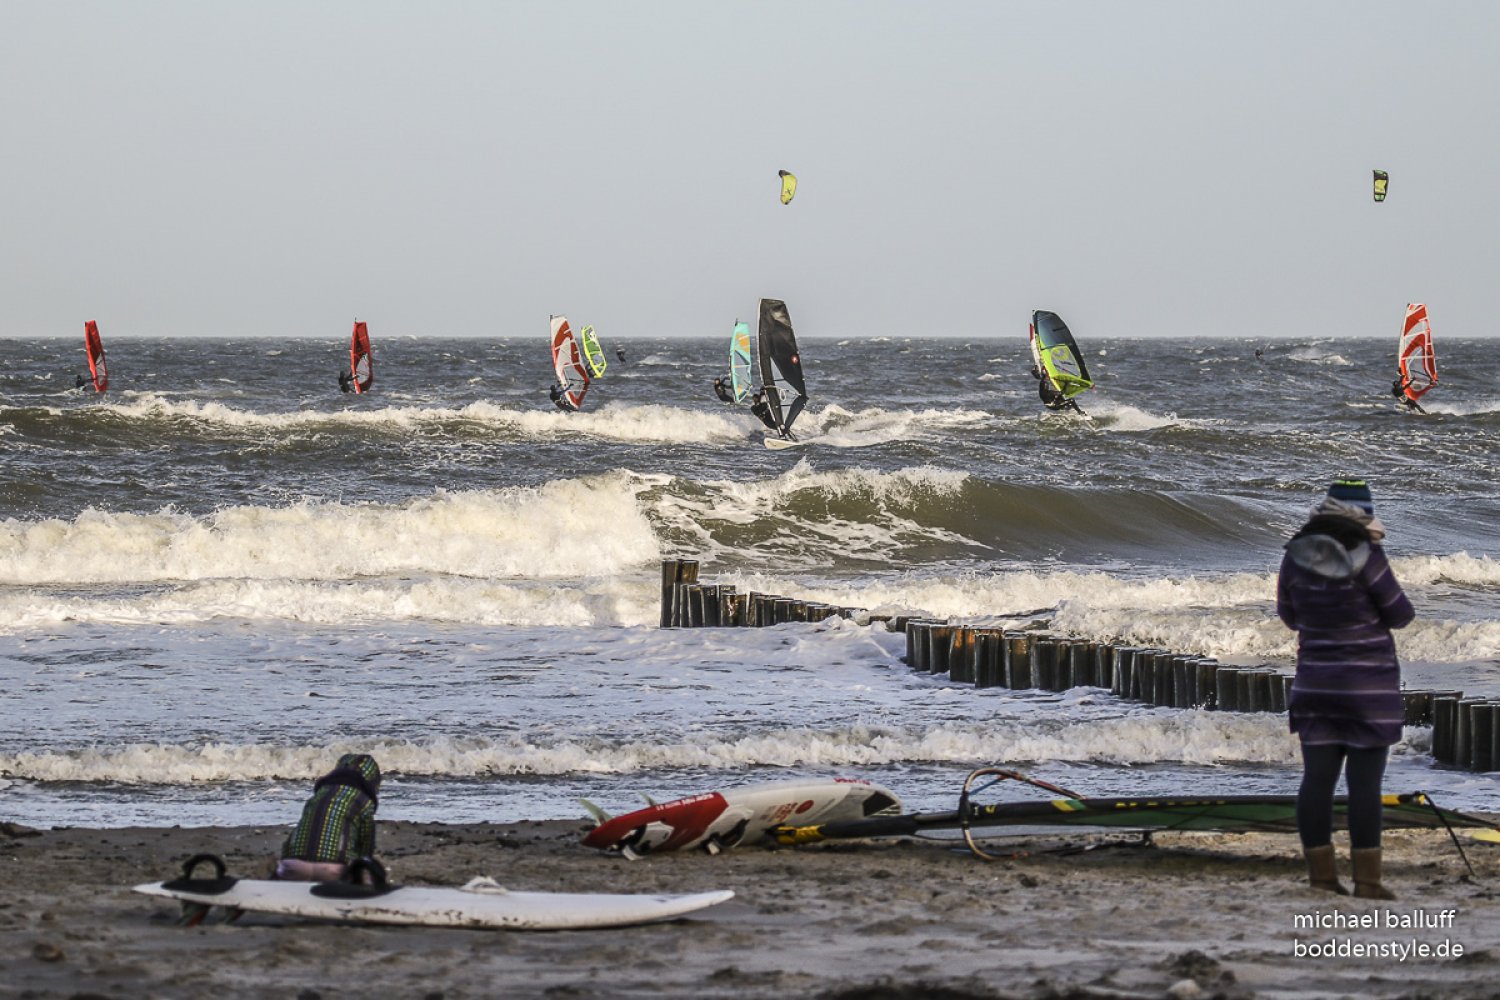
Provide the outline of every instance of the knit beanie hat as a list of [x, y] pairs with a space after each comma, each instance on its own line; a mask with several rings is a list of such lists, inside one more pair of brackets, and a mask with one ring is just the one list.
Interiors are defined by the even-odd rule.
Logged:
[[1367, 513], [1373, 514], [1373, 499], [1368, 484], [1363, 479], [1341, 479], [1334, 482], [1330, 487], [1327, 494], [1328, 498], [1359, 507]]

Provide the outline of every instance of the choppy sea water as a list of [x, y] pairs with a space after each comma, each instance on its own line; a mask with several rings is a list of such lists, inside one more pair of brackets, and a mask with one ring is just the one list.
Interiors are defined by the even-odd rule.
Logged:
[[[960, 689], [901, 665], [902, 636], [841, 620], [763, 629], [658, 630], [659, 560], [695, 556], [713, 581], [898, 613], [993, 615], [1047, 608], [1058, 631], [1289, 666], [1294, 644], [1271, 607], [1280, 545], [1335, 476], [1370, 478], [1395, 569], [1420, 612], [1397, 642], [1409, 684], [1500, 695], [1500, 363], [1484, 341], [1440, 341], [1440, 382], [1424, 416], [1402, 413], [1388, 395], [1395, 347], [1384, 339], [1083, 341], [1098, 387], [1081, 400], [1090, 419], [1045, 413], [1037, 403], [1025, 340], [803, 338], [811, 403], [798, 428], [806, 448], [768, 452], [749, 412], [717, 402], [708, 384], [725, 366], [728, 339], [621, 341], [628, 361], [612, 363], [578, 415], [552, 409], [545, 337], [493, 341], [382, 336], [373, 323], [378, 382], [369, 396], [340, 396], [334, 376], [347, 356], [339, 340], [109, 340], [111, 391], [102, 397], [71, 388], [83, 354], [73, 340], [0, 341], [0, 706], [0, 817], [36, 824], [215, 824], [290, 821], [310, 782], [343, 751], [372, 751], [388, 772], [381, 817], [448, 821], [580, 817], [579, 795], [611, 808], [779, 776], [861, 775], [889, 785], [913, 808], [949, 808], [969, 767], [1011, 765], [1089, 794], [1293, 791], [1297, 751], [1281, 717], [1145, 708], [1088, 689], [1058, 694]], [[1426, 753], [1430, 732], [1414, 727], [1395, 751], [1387, 788], [1429, 791], [1451, 807], [1500, 810], [1495, 778], [1435, 767]]]

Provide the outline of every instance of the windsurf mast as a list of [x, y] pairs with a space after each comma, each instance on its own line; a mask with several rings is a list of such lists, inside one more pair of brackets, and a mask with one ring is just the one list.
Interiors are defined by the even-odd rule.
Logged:
[[[789, 436], [793, 425], [807, 402], [806, 388], [796, 341], [786, 304], [782, 300], [760, 299], [759, 304], [758, 332], [760, 372], [767, 402], [774, 420], [783, 436]], [[783, 407], [784, 399], [794, 396], [789, 403]]]
[[85, 347], [93, 384], [96, 392], [106, 392], [108, 385], [108, 375], [105, 354], [97, 323], [94, 319], [85, 322]]
[[373, 384], [373, 357], [366, 322], [355, 320], [351, 336], [350, 357], [350, 371], [352, 375], [352, 385], [355, 393], [360, 394], [370, 390]]
[[552, 356], [559, 389], [574, 410], [579, 410], [591, 380], [582, 358], [579, 343], [565, 316], [552, 316], [550, 323]]
[[1414, 402], [1438, 383], [1432, 332], [1425, 303], [1409, 303], [1407, 309], [1404, 324], [1398, 347], [1398, 365], [1405, 397]]

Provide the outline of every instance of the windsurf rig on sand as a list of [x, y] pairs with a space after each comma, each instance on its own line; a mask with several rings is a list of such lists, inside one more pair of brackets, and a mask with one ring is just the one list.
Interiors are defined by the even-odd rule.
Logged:
[[[992, 861], [1015, 856], [988, 852], [974, 835], [976, 830], [1008, 827], [1083, 830], [1112, 829], [1138, 831], [1147, 842], [1154, 832], [1179, 831], [1235, 833], [1259, 832], [1296, 833], [1296, 795], [1251, 795], [1188, 797], [1157, 796], [1089, 797], [1015, 771], [999, 768], [980, 768], [967, 775], [955, 811], [886, 815], [817, 824], [784, 824], [769, 832], [774, 841], [787, 847], [833, 840], [907, 836], [957, 830], [975, 856]], [[1460, 828], [1473, 829], [1476, 841], [1500, 843], [1500, 827], [1493, 821], [1440, 808], [1423, 792], [1383, 795], [1383, 816], [1385, 828], [1445, 828], [1469, 871], [1474, 874], [1455, 831]], [[978, 803], [979, 795], [1008, 781], [1014, 781], [1060, 796], [1052, 799]], [[1335, 828], [1347, 828], [1347, 798], [1335, 798]]]

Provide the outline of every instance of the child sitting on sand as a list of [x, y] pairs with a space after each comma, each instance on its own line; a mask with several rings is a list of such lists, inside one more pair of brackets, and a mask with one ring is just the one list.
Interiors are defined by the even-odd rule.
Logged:
[[334, 769], [316, 781], [313, 794], [304, 807], [299, 821], [285, 841], [272, 878], [299, 881], [337, 881], [343, 878], [350, 863], [361, 857], [372, 857], [375, 849], [375, 820], [381, 776], [377, 762], [368, 754], [346, 754], [340, 757]]

